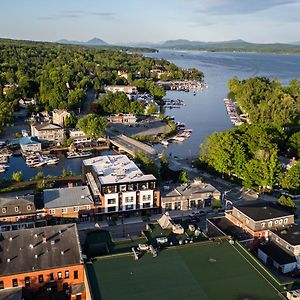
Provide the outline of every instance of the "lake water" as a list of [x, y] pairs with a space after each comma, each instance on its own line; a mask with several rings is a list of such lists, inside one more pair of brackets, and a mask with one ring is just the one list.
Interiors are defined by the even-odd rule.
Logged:
[[187, 139], [182, 143], [173, 143], [168, 145], [167, 152], [179, 157], [186, 158], [194, 158], [198, 157], [199, 151], [199, 145], [204, 141], [205, 137], [216, 131], [220, 131], [231, 128], [232, 125], [226, 112], [223, 100], [226, 96], [228, 92], [227, 86], [228, 80], [235, 76], [241, 79], [254, 76], [264, 76], [278, 79], [286, 85], [293, 78], [300, 78], [300, 55], [286, 55], [243, 53], [231, 53], [188, 51], [182, 51], [162, 50], [158, 53], [152, 54], [147, 54], [147, 56], [166, 59], [183, 68], [194, 67], [204, 72], [205, 76], [205, 81], [208, 85], [208, 89], [197, 93], [195, 97], [191, 91], [191, 93], [171, 91], [167, 92], [167, 98], [179, 98], [184, 99], [186, 105], [178, 109], [166, 110], [166, 115], [174, 115], [176, 121], [184, 122], [188, 128], [194, 129], [191, 137]]
[[[175, 156], [182, 158], [194, 158], [198, 157], [199, 151], [199, 145], [204, 141], [205, 137], [216, 131], [220, 131], [231, 128], [232, 125], [226, 112], [223, 99], [227, 94], [227, 83], [230, 78], [237, 76], [241, 79], [254, 76], [265, 76], [280, 79], [285, 85], [293, 78], [300, 78], [300, 55], [286, 55], [243, 53], [231, 53], [188, 51], [182, 51], [162, 50], [158, 53], [145, 54], [150, 57], [163, 58], [168, 60], [183, 68], [194, 67], [204, 72], [205, 76], [205, 80], [208, 85], [208, 89], [198, 93], [194, 97], [192, 92], [188, 93], [184, 92], [168, 91], [166, 98], [180, 98], [184, 100], [186, 105], [178, 109], [166, 110], [166, 115], [174, 115], [177, 121], [184, 122], [188, 128], [193, 130], [193, 135], [182, 143], [173, 143], [168, 146], [167, 152]], [[10, 168], [7, 172], [0, 174], [0, 179], [4, 177], [9, 178], [14, 171], [22, 170], [25, 180], [33, 177], [37, 172], [41, 171], [45, 174], [58, 175], [65, 169], [69, 171], [73, 171], [78, 174], [80, 173], [82, 159], [61, 159], [58, 165], [34, 169], [28, 168], [24, 161], [21, 157], [11, 157], [10, 162]]]

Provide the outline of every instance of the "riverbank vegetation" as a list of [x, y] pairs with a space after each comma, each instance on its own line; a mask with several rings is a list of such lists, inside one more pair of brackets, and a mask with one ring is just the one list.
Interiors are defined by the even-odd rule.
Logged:
[[240, 81], [234, 77], [229, 83], [230, 96], [241, 109], [243, 113], [247, 113], [251, 124], [245, 124], [235, 128], [215, 133], [208, 137], [200, 147], [200, 164], [221, 174], [236, 178], [242, 182], [244, 186], [262, 192], [267, 191], [280, 186], [294, 194], [300, 194], [300, 163], [296, 164], [286, 171], [280, 162], [280, 156], [299, 158], [300, 133], [299, 120], [300, 98], [300, 82], [293, 79], [288, 86], [284, 86], [278, 81], [265, 78], [251, 78]]

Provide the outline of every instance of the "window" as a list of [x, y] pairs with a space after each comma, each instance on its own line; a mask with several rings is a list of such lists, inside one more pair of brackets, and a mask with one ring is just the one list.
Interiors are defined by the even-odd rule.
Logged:
[[126, 190], [126, 185], [120, 185], [120, 192], [125, 192]]
[[66, 279], [69, 278], [69, 271], [65, 271], [65, 277]]
[[73, 208], [74, 213], [75, 212], [78, 212], [79, 211], [79, 207], [77, 206]]
[[50, 281], [54, 281], [54, 273], [50, 273], [49, 275], [50, 277]]
[[25, 281], [24, 279], [25, 283], [25, 287], [30, 287], [30, 277], [25, 277]]
[[67, 208], [62, 208], [61, 210], [62, 214], [68, 213], [67, 212]]
[[27, 210], [30, 211], [31, 209], [31, 205], [27, 205]]
[[181, 202], [175, 202], [175, 206], [174, 209], [176, 210], [180, 210], [181, 208]]
[[165, 203], [165, 209], [168, 210], [172, 210], [172, 204], [170, 201], [169, 203]]
[[78, 279], [78, 271], [76, 271], [78, 270], [74, 271], [74, 279]]
[[49, 212], [49, 214], [54, 215], [55, 213], [55, 209], [50, 209]]
[[85, 209], [88, 210], [92, 209], [91, 208], [91, 206], [90, 205], [86, 205]]
[[107, 200], [108, 205], [116, 204], [116, 199], [114, 198], [110, 199]]
[[130, 197], [125, 197], [125, 203], [130, 203], [134, 201], [134, 197], [132, 196]]
[[17, 207], [19, 206], [15, 207], [15, 212], [19, 212], [19, 207]]
[[264, 228], [265, 227], [265, 223], [261, 223], [261, 227]]
[[285, 218], [283, 222], [285, 223], [283, 224], [287, 224], [288, 222], [288, 218]]
[[39, 283], [43, 283], [44, 281], [43, 275], [39, 275], [38, 278]]
[[143, 206], [143, 208], [150, 208], [150, 203], [144, 203]]
[[0, 289], [4, 289], [4, 282], [2, 281], [0, 281]]
[[116, 207], [114, 205], [113, 207], [109, 207], [107, 208], [108, 212], [112, 212], [116, 211]]
[[12, 280], [12, 285], [13, 287], [17, 287], [18, 285], [18, 278], [17, 280], [16, 278]]
[[58, 279], [62, 279], [62, 272], [58, 272], [57, 274], [59, 275], [57, 275]]
[[6, 213], [7, 212], [7, 208], [5, 207], [2, 208], [2, 213]]
[[125, 208], [126, 210], [130, 210], [134, 209], [134, 205], [132, 204], [130, 205], [126, 205]]

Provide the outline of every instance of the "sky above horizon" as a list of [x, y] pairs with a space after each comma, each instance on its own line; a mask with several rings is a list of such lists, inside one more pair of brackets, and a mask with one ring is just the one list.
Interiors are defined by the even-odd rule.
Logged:
[[268, 43], [273, 42], [300, 42], [299, 30], [300, 20], [300, 0], [150, 0], [22, 0], [0, 0], [2, 11], [0, 21], [0, 37], [5, 38], [53, 41], [64, 39], [85, 41], [97, 37], [113, 44], [132, 42], [157, 42], [172, 39], [185, 39], [203, 41], [219, 41], [237, 39], [243, 39], [250, 42]]

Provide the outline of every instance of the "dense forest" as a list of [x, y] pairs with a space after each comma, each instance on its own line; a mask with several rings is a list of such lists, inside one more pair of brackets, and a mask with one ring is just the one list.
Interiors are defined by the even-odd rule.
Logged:
[[300, 84], [298, 80], [292, 80], [288, 86], [284, 86], [276, 80], [270, 80], [266, 78], [251, 78], [241, 81], [234, 77], [229, 83], [230, 97], [236, 102], [243, 113], [248, 113], [250, 123], [221, 132], [215, 133], [208, 137], [201, 146], [200, 157], [200, 163], [220, 173], [237, 178], [242, 181], [244, 186], [261, 191], [271, 190], [275, 187], [281, 187], [293, 193], [300, 193], [300, 161], [288, 170], [284, 171], [280, 162], [279, 156], [300, 159], [300, 128], [299, 124]]
[[[63, 45], [48, 43], [5, 40], [0, 40], [0, 124], [6, 124], [12, 121], [13, 110], [18, 109], [18, 102], [20, 98], [38, 98], [38, 104], [30, 109], [38, 111], [43, 109], [50, 111], [56, 108], [65, 108], [71, 110], [75, 110], [80, 107], [85, 99], [85, 92], [88, 87], [92, 87], [98, 92], [104, 92], [104, 85], [118, 84], [122, 85], [131, 84], [136, 84], [139, 90], [153, 93], [156, 98], [164, 96], [164, 91], [154, 83], [158, 79], [151, 69], [159, 69], [163, 71], [168, 79], [203, 79], [203, 73], [193, 69], [184, 70], [165, 60], [148, 58], [136, 53], [129, 53], [120, 49], [107, 49], [70, 45]], [[13, 85], [4, 96], [2, 92], [3, 87], [8, 84]], [[127, 73], [127, 79], [117, 75], [119, 70]], [[137, 106], [136, 110], [140, 110]]]

